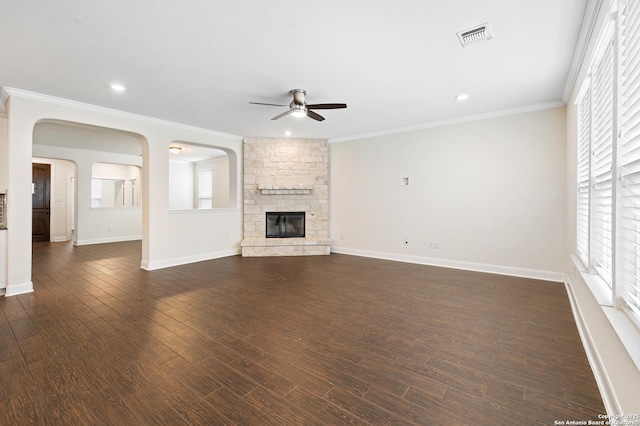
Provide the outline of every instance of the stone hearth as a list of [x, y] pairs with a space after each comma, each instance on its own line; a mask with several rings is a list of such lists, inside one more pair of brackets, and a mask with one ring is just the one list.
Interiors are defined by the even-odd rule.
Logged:
[[[244, 236], [241, 244], [243, 256], [251, 257], [260, 256], [283, 256], [328, 255], [330, 251], [330, 242], [328, 228], [328, 154], [327, 141], [316, 139], [264, 138], [244, 138]], [[305, 238], [266, 238], [266, 212], [305, 212]]]

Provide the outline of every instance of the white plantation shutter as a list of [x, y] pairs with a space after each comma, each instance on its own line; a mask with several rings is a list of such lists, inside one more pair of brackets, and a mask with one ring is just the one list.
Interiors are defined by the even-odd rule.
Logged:
[[592, 265], [596, 271], [611, 288], [612, 282], [612, 252], [613, 248], [612, 217], [612, 201], [613, 192], [612, 181], [613, 149], [613, 115], [614, 45], [609, 37], [601, 55], [592, 66], [592, 128], [591, 132], [592, 148], [591, 171], [593, 186], [593, 218]]
[[578, 135], [577, 158], [577, 254], [587, 268], [589, 268], [589, 207], [590, 149], [591, 125], [591, 112], [589, 83], [587, 80], [586, 85], [587, 89], [578, 100]]
[[621, 135], [618, 148], [619, 198], [621, 212], [620, 216], [619, 237], [617, 259], [621, 276], [617, 276], [616, 291], [623, 299], [632, 316], [640, 322], [640, 172], [640, 1], [630, 0], [620, 9], [621, 25], [620, 29], [621, 41], [620, 122]]
[[198, 208], [203, 209], [208, 209], [212, 208], [212, 194], [213, 178], [211, 170], [206, 170], [198, 172]]

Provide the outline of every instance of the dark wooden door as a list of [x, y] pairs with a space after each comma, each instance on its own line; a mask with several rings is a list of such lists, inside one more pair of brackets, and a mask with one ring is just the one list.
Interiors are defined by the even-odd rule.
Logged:
[[37, 242], [50, 241], [50, 164], [40, 164], [34, 163], [32, 166], [32, 241]]

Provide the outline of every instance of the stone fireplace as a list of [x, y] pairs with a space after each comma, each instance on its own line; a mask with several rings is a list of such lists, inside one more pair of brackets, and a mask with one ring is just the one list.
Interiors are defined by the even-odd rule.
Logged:
[[244, 215], [243, 220], [244, 236], [241, 244], [243, 256], [251, 257], [260, 256], [283, 256], [328, 255], [330, 251], [330, 243], [328, 229], [328, 156], [327, 140], [315, 139], [266, 138], [244, 138]]

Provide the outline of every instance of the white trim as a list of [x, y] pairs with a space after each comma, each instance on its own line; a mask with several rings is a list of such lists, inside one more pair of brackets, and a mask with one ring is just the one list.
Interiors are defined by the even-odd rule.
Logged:
[[64, 242], [69, 241], [69, 240], [70, 239], [65, 236], [58, 236], [54, 238], [53, 238], [52, 242], [56, 243], [60, 242]]
[[565, 282], [565, 274], [557, 272], [539, 270], [504, 266], [469, 262], [409, 255], [404, 255], [392, 253], [379, 252], [341, 247], [331, 246], [331, 253], [346, 254], [365, 257], [396, 261], [449, 268], [479, 272], [549, 281], [560, 282]]
[[5, 289], [5, 295], [6, 297], [29, 293], [33, 292], [33, 285], [32, 281], [28, 281], [28, 282], [16, 284], [8, 285]]
[[640, 332], [634, 325], [624, 312], [616, 308], [603, 306], [602, 309], [629, 355], [638, 370], [640, 371]]
[[190, 131], [194, 131], [220, 137], [228, 138], [241, 141], [244, 137], [211, 130], [170, 121], [127, 112], [71, 100], [9, 87], [3, 87], [0, 93], [0, 101], [4, 104], [8, 97], [18, 97], [28, 99], [69, 107], [80, 109], [87, 111], [114, 116], [126, 119], [144, 122]]
[[487, 119], [520, 114], [542, 110], [556, 108], [566, 106], [566, 103], [560, 100], [502, 110], [479, 114], [453, 118], [400, 128], [383, 130], [375, 132], [328, 139], [329, 144], [369, 138], [405, 132], [425, 129]]
[[238, 248], [233, 249], [197, 255], [151, 262], [145, 261], [141, 262], [141, 268], [149, 271], [193, 263], [227, 257], [233, 256], [241, 254], [241, 249]]
[[612, 293], [611, 289], [599, 275], [590, 273], [588, 271], [580, 259], [578, 255], [569, 255], [574, 264], [575, 271], [580, 273], [582, 277], [597, 303], [601, 306], [613, 306]]
[[588, 0], [575, 49], [569, 71], [568, 72], [562, 96], [563, 102], [567, 103], [573, 89], [576, 84], [578, 76], [581, 70], [593, 32], [594, 27], [602, 5], [603, 0]]
[[240, 208], [235, 207], [231, 208], [222, 208], [200, 209], [187, 209], [167, 210], [167, 214], [213, 214], [233, 212], [238, 212]]
[[597, 347], [593, 341], [585, 321], [584, 316], [573, 291], [573, 286], [569, 277], [565, 275], [565, 286], [572, 310], [580, 338], [600, 392], [606, 412], [610, 415], [623, 413], [622, 412], [612, 387], [611, 380], [607, 374], [602, 361], [598, 353]]
[[103, 238], [87, 240], [78, 240], [74, 241], [74, 245], [78, 246], [98, 244], [108, 243], [121, 242], [133, 241], [142, 240], [142, 235], [137, 235], [135, 236], [129, 236], [115, 237]]
[[142, 206], [124, 206], [120, 207], [91, 207], [89, 208], [90, 210], [103, 211], [113, 210], [118, 211], [123, 211], [142, 210]]

